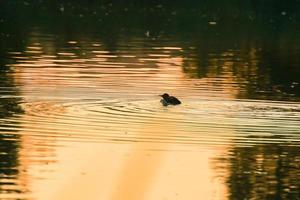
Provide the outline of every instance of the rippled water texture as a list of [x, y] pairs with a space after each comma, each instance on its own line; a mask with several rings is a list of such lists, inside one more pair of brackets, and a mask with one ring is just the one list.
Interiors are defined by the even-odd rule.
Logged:
[[[3, 15], [0, 22], [8, 28], [1, 33], [0, 84], [0, 199], [37, 199], [41, 200], [82, 199], [114, 199], [118, 200], [165, 199], [299, 199], [300, 157], [300, 104], [299, 39], [293, 37], [294, 29], [276, 35], [268, 34], [274, 29], [248, 33], [244, 27], [253, 28], [252, 22], [236, 30], [236, 37], [226, 30], [236, 27], [228, 22], [221, 29], [217, 17], [201, 16], [201, 28], [193, 29], [194, 23], [183, 26], [184, 31], [179, 30], [180, 24], [175, 19], [190, 20], [194, 14], [164, 9], [164, 5], [155, 5], [153, 10], [143, 10], [147, 14], [138, 20], [151, 20], [146, 28], [137, 22], [129, 22], [132, 13], [123, 16], [127, 24], [116, 26], [118, 16], [104, 6], [100, 8], [109, 14], [108, 24], [88, 15], [106, 19], [95, 11], [89, 10], [78, 16], [75, 9], [71, 12], [66, 5], [59, 4], [54, 19], [59, 25], [53, 30], [53, 23], [35, 21], [32, 26], [28, 21], [33, 20], [24, 18], [24, 25], [11, 26]], [[166, 92], [175, 95], [183, 102], [178, 106], [162, 106], [158, 95]], [[170, 12], [173, 17], [158, 22], [152, 12], [160, 14]], [[61, 13], [65, 13], [64, 23], [60, 21]], [[48, 15], [39, 14], [46, 20]], [[73, 25], [75, 18], [79, 24]], [[289, 14], [281, 13], [283, 17]]]

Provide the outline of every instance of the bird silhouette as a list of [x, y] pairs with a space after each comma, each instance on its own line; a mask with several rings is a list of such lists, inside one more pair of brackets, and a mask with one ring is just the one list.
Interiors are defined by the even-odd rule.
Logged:
[[168, 95], [170, 94], [165, 93], [162, 95], [158, 95], [161, 96], [163, 98], [160, 102], [165, 106], [172, 105], [177, 105], [181, 104], [181, 100], [180, 102], [176, 97], [172, 96]]

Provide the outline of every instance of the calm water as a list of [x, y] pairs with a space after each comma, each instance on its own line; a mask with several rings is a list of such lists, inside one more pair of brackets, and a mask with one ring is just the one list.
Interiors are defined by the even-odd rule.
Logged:
[[[300, 199], [300, 45], [298, 17], [299, 6], [275, 4], [268, 11], [258, 3], [226, 6], [215, 2], [197, 3], [193, 6], [176, 2], [172, 4], [146, 3], [135, 4], [95, 3], [54, 3], [13, 1], [2, 3], [0, 24], [0, 199], [58, 199], [137, 199], [209, 199], [213, 200], [266, 199]], [[179, 106], [162, 106], [158, 95], [165, 92], [177, 96], [183, 103]], [[218, 10], [221, 5], [225, 10]]]

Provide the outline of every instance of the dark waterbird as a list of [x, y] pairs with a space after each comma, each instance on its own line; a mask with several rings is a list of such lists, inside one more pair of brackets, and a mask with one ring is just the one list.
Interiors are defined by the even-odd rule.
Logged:
[[165, 93], [162, 95], [158, 95], [160, 96], [164, 99], [161, 99], [161, 103], [165, 106], [172, 105], [178, 105], [182, 103], [175, 97], [173, 96], [168, 95], [170, 94]]

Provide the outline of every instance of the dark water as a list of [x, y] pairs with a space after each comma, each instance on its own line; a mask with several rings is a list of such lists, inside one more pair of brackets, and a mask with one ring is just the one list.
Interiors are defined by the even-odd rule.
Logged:
[[[0, 199], [200, 199], [300, 199], [300, 77], [299, 2], [295, 0], [290, 2], [270, 1], [221, 2], [217, 1], [155, 2], [73, 2], [13, 1], [0, 3], [0, 193]], [[162, 107], [158, 94], [165, 92], [175, 95], [184, 103], [179, 106]]]

